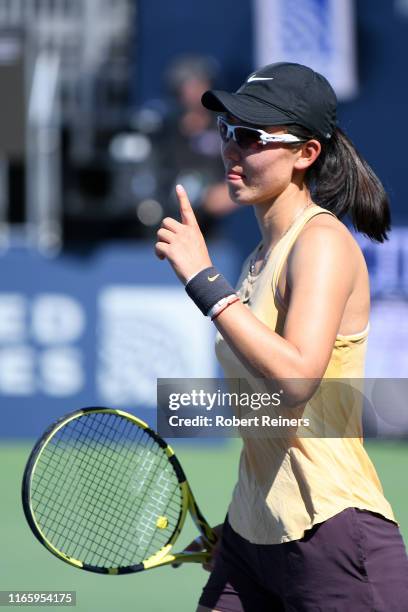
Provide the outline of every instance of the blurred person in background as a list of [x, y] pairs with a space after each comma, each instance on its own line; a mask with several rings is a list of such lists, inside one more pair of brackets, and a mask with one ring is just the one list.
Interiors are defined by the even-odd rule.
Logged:
[[[358, 243], [340, 219], [349, 214], [356, 230], [381, 243], [386, 239], [390, 226], [389, 202], [380, 181], [337, 124], [337, 99], [325, 77], [298, 63], [276, 63], [251, 73], [237, 92], [207, 91], [201, 99], [206, 108], [221, 113], [218, 120], [225, 171], [231, 198], [241, 206], [252, 206], [263, 240], [245, 261], [236, 291], [213, 265], [185, 189], [177, 187], [182, 222], [166, 217], [157, 235], [156, 256], [168, 260], [190, 297], [217, 326], [216, 352], [227, 378], [245, 380], [252, 392], [266, 392], [275, 380], [296, 401], [292, 412], [290, 401], [283, 415], [309, 417], [306, 425], [274, 435], [244, 436], [238, 479], [224, 524], [215, 527], [220, 537], [209, 580], [203, 590], [198, 611], [241, 612], [315, 611], [404, 612], [408, 611], [408, 560], [400, 530], [374, 467], [364, 447], [360, 411], [347, 406], [338, 390], [328, 396], [314, 393], [324, 379], [363, 379], [369, 325], [370, 295], [366, 263]], [[331, 433], [323, 438], [318, 426], [321, 422]], [[201, 550], [199, 542], [190, 544], [188, 550]], [[248, 416], [240, 405], [237, 416]], [[269, 406], [267, 414], [279, 415]], [[353, 423], [352, 433], [348, 428], [350, 417]]]
[[201, 105], [201, 97], [206, 90], [212, 87], [218, 71], [217, 62], [209, 57], [189, 55], [176, 58], [165, 71], [165, 82], [171, 97], [169, 110], [156, 140], [159, 153], [162, 180], [165, 185], [163, 192], [168, 193], [170, 202], [168, 213], [172, 215], [177, 209], [178, 205], [174, 190], [176, 183], [183, 183], [188, 190], [191, 203], [196, 213], [203, 231], [216, 230], [217, 220], [236, 210], [237, 206], [230, 199], [227, 186], [224, 179], [224, 170], [220, 157], [220, 144], [214, 115]]

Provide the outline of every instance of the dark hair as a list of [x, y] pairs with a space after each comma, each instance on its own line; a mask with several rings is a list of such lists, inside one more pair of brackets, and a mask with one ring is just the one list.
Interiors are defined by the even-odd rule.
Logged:
[[339, 218], [349, 214], [354, 228], [374, 241], [383, 242], [388, 238], [387, 233], [390, 229], [391, 217], [388, 197], [381, 182], [365, 160], [360, 155], [350, 140], [340, 128], [336, 128], [330, 140], [322, 141], [319, 137], [315, 136], [302, 126], [293, 125], [288, 127], [288, 132], [306, 140], [315, 138], [321, 142], [322, 148], [320, 155], [308, 170], [305, 179], [314, 201], [319, 205], [331, 211]]

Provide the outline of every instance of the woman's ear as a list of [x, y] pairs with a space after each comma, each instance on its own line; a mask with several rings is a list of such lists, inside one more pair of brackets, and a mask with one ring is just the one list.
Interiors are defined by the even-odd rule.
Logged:
[[319, 155], [321, 151], [321, 145], [319, 141], [315, 139], [311, 139], [302, 145], [300, 150], [298, 152], [298, 157], [293, 167], [298, 170], [307, 170], [308, 167], [312, 165]]

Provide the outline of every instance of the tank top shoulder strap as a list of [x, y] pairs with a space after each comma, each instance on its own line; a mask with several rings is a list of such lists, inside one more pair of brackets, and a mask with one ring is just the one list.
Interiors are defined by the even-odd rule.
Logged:
[[337, 218], [333, 213], [315, 204], [313, 204], [306, 208], [304, 212], [296, 221], [289, 231], [277, 246], [278, 247], [274, 257], [275, 263], [272, 278], [272, 286], [273, 294], [277, 296], [277, 288], [280, 275], [289, 253], [300, 233], [306, 224], [314, 217], [320, 214], [328, 214], [336, 218]]

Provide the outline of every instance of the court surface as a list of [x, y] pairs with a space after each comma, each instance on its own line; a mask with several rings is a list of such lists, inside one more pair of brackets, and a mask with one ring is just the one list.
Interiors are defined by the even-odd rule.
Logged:
[[[200, 566], [185, 566], [176, 570], [166, 567], [139, 574], [120, 576], [98, 576], [69, 566], [48, 553], [32, 535], [25, 521], [20, 500], [21, 477], [32, 444], [3, 442], [0, 446], [0, 480], [1, 484], [0, 529], [1, 554], [0, 559], [0, 590], [75, 590], [77, 594], [77, 608], [63, 608], [86, 612], [111, 612], [116, 609], [122, 612], [193, 612], [203, 585], [208, 575]], [[194, 449], [191, 444], [177, 442], [173, 445], [188, 477], [198, 502], [210, 523], [216, 524], [223, 520], [236, 477], [240, 444], [237, 440], [211, 446], [201, 444]], [[408, 442], [372, 441], [365, 445], [380, 475], [387, 496], [399, 521], [404, 539], [408, 544]], [[181, 538], [181, 546], [197, 535], [195, 528], [189, 519]], [[1, 609], [13, 609], [12, 605]], [[38, 606], [34, 609], [46, 609]]]

